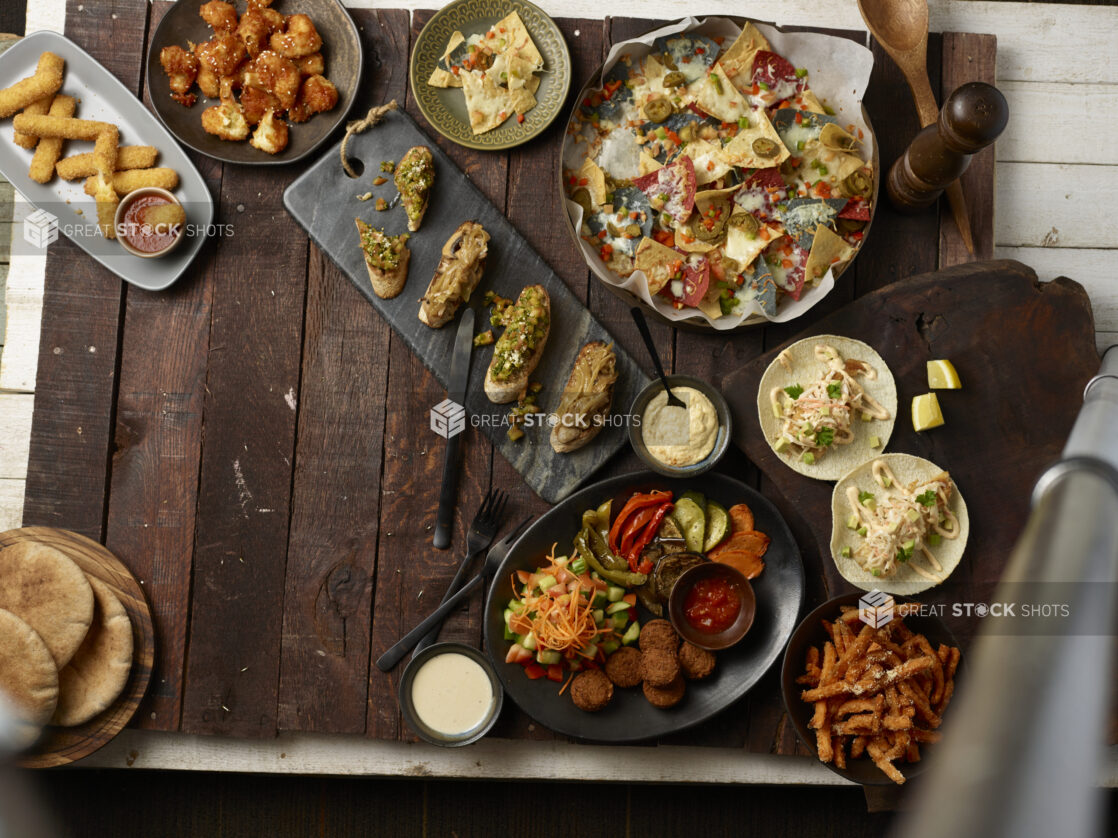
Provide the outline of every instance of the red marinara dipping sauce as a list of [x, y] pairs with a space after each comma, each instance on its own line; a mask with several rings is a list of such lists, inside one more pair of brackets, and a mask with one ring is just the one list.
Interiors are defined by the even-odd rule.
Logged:
[[711, 634], [717, 634], [729, 628], [735, 621], [742, 607], [740, 597], [731, 584], [725, 578], [709, 577], [697, 581], [687, 594], [684, 603], [684, 615], [690, 625], [699, 631]]
[[126, 240], [133, 248], [144, 253], [159, 253], [172, 245], [181, 232], [181, 225], [155, 224], [146, 223], [145, 216], [150, 209], [173, 203], [160, 195], [143, 195], [132, 200], [125, 212], [119, 235]]

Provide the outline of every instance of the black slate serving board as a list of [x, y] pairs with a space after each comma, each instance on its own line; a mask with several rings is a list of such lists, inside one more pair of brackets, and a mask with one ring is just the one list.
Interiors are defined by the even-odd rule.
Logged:
[[[542, 284], [551, 299], [551, 329], [546, 351], [531, 380], [543, 383], [537, 409], [548, 413], [556, 408], [574, 360], [582, 346], [593, 339], [614, 343], [609, 334], [501, 213], [404, 111], [393, 111], [377, 126], [351, 137], [346, 151], [350, 160], [359, 160], [365, 167], [361, 178], [350, 179], [341, 168], [337, 144], [284, 192], [284, 206], [318, 246], [333, 260], [445, 388], [458, 318], [435, 330], [418, 320], [419, 302], [439, 262], [441, 247], [463, 220], [477, 220], [491, 235], [485, 272], [469, 304], [477, 310], [476, 333], [487, 329], [489, 310], [481, 304], [485, 290], [514, 299], [525, 285]], [[510, 442], [503, 419], [512, 405], [493, 405], [486, 397], [481, 386], [492, 355], [492, 346], [474, 349], [466, 411], [479, 427], [534, 491], [551, 504], [569, 495], [627, 442], [627, 430], [620, 418], [649, 379], [616, 342], [618, 378], [613, 397], [613, 422], [583, 449], [570, 454], [556, 454], [548, 443], [550, 429], [545, 425], [525, 429], [525, 438]], [[426, 145], [435, 157], [436, 177], [432, 199], [420, 230], [408, 241], [411, 257], [407, 285], [399, 296], [387, 301], [372, 293], [354, 221], [357, 217], [393, 235], [407, 231], [406, 217], [401, 207], [380, 213], [373, 208], [376, 196], [390, 200], [397, 194], [390, 181], [378, 188], [370, 185], [383, 160], [398, 161], [409, 147]], [[374, 199], [360, 202], [357, 196], [372, 191]]]

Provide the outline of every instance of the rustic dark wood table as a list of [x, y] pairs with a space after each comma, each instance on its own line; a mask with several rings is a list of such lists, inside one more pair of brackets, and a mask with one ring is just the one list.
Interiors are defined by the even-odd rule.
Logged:
[[[395, 706], [397, 675], [383, 675], [369, 662], [433, 607], [453, 572], [469, 520], [490, 486], [509, 490], [515, 519], [546, 508], [475, 429], [467, 429], [453, 549], [441, 553], [430, 546], [440, 482], [442, 443], [426, 429], [429, 409], [446, 395], [360, 295], [282, 210], [281, 195], [301, 167], [238, 167], [196, 157], [215, 199], [218, 223], [233, 225], [233, 235], [210, 240], [186, 277], [167, 292], [149, 293], [125, 285], [63, 239], [49, 252], [24, 522], [67, 528], [103, 542], [141, 578], [153, 610], [158, 642], [153, 685], [133, 724], [143, 728], [253, 738], [289, 731], [337, 732], [390, 740], [411, 738]], [[863, 251], [826, 301], [797, 323], [716, 336], [651, 326], [661, 354], [675, 371], [718, 380], [853, 298], [900, 278], [969, 259], [946, 215], [896, 216], [882, 203]], [[429, 132], [634, 356], [646, 358], [624, 304], [593, 280], [564, 227], [556, 177], [562, 118], [541, 137], [507, 154], [460, 149]], [[145, 41], [170, 3], [120, 0], [110, 7], [69, 0], [64, 31], [142, 96]], [[366, 83], [352, 116], [393, 97], [425, 126], [410, 96], [406, 74], [409, 49], [431, 12], [352, 10], [366, 45]], [[796, 753], [795, 733], [784, 723], [775, 671], [735, 707], [671, 741], [768, 753]], [[892, 61], [874, 44], [877, 61], [866, 101], [885, 163], [894, 159], [918, 127], [910, 95]], [[992, 35], [932, 35], [929, 64], [936, 93], [970, 79], [993, 81], [995, 45]], [[571, 49], [576, 92], [601, 61], [610, 44], [654, 27], [654, 20], [557, 20]], [[993, 253], [993, 149], [978, 155], [965, 178], [979, 259]], [[809, 604], [827, 595], [820, 559], [802, 522], [788, 514], [805, 554]], [[481, 597], [446, 623], [442, 638], [480, 642]], [[493, 736], [546, 738], [552, 736], [509, 704]], [[756, 485], [791, 511], [740, 452], [734, 451], [719, 468]], [[601, 476], [635, 470], [639, 462], [628, 451], [610, 463]], [[838, 33], [864, 42], [865, 33]]]

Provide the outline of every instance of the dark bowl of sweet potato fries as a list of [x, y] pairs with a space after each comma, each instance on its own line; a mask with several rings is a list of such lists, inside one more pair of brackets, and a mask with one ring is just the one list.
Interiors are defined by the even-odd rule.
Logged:
[[797, 627], [786, 648], [782, 671], [782, 691], [787, 712], [801, 740], [824, 764], [845, 778], [864, 785], [903, 784], [925, 768], [926, 746], [940, 740], [943, 714], [953, 696], [960, 655], [958, 643], [943, 622], [932, 613], [918, 611], [918, 604], [882, 595], [875, 609], [863, 610], [858, 599], [869, 595], [853, 593], [831, 599], [811, 612]]

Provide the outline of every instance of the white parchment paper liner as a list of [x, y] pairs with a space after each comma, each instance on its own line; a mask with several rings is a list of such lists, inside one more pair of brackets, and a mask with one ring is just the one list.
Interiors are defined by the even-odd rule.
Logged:
[[[833, 110], [843, 126], [852, 123], [863, 132], [862, 147], [864, 160], [873, 160], [874, 138], [863, 118], [861, 104], [873, 65], [872, 51], [846, 38], [815, 33], [783, 33], [769, 25], [755, 24], [777, 52], [798, 68], [807, 68], [810, 89]], [[588, 265], [601, 280], [635, 295], [671, 322], [700, 317], [716, 330], [735, 329], [751, 316], [760, 316], [772, 322], [786, 322], [802, 315], [833, 290], [835, 279], [830, 269], [816, 286], [806, 287], [798, 302], [784, 294], [778, 314], [766, 316], [755, 300], [739, 306], [736, 314], [713, 319], [695, 307], [677, 310], [663, 297], [649, 294], [647, 279], [640, 270], [623, 279], [608, 268], [594, 249], [579, 235], [579, 244]], [[649, 33], [642, 37], [621, 42], [612, 47], [603, 66], [603, 78], [624, 53], [638, 58], [646, 55], [657, 38], [691, 31], [710, 37], [722, 36], [728, 45], [741, 33], [740, 27], [728, 19], [717, 17], [702, 19], [687, 17], [681, 21]], [[581, 230], [583, 208], [569, 198], [565, 200], [568, 213], [576, 231]], [[563, 160], [567, 160], [570, 133], [564, 136]]]

